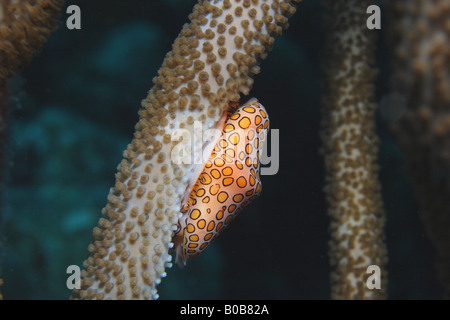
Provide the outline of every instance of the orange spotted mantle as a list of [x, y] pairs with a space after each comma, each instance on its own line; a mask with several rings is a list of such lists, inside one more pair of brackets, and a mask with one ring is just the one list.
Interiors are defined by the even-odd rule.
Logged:
[[268, 130], [269, 124], [268, 116], [263, 106], [256, 99], [252, 99], [238, 108], [236, 103], [231, 103], [221, 136], [217, 141], [211, 154], [191, 191], [187, 200], [181, 210], [183, 216], [179, 221], [173, 240], [177, 254], [176, 260], [178, 265], [184, 266], [187, 258], [194, 257], [204, 251], [214, 238], [216, 238], [244, 207], [261, 193], [261, 184], [259, 171], [260, 165], [260, 156]]

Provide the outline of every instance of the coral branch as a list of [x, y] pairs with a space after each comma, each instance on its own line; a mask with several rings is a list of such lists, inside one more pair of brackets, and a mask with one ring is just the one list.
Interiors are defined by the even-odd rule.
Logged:
[[[59, 13], [64, 0], [33, 0], [29, 1], [19, 0], [0, 0], [0, 168], [3, 168], [3, 149], [6, 133], [6, 119], [7, 89], [5, 83], [7, 79], [16, 73], [30, 61], [34, 53], [40, 48], [52, 31], [56, 30]], [[0, 176], [0, 182], [2, 182], [3, 175], [1, 171]], [[4, 283], [0, 278], [0, 286]], [[2, 296], [0, 292], [0, 300]]]
[[[142, 107], [133, 140], [124, 153], [125, 158], [119, 166], [115, 186], [111, 190], [103, 215], [93, 233], [93, 240], [89, 247], [90, 254], [84, 265], [82, 289], [74, 291], [73, 298], [92, 299], [153, 299], [158, 297], [156, 287], [165, 275], [165, 268], [172, 266], [169, 250], [173, 245], [172, 236], [179, 218], [182, 200], [188, 186], [196, 180], [196, 166], [192, 164], [177, 164], [172, 157], [173, 149], [177, 141], [172, 142], [172, 135], [176, 129], [185, 129], [200, 142], [192, 146], [190, 141], [182, 141], [176, 146], [202, 151], [201, 131], [214, 127], [226, 109], [229, 101], [238, 101], [240, 93], [248, 94], [253, 82], [251, 77], [259, 72], [258, 58], [263, 58], [274, 42], [273, 36], [281, 35], [282, 27], [287, 27], [287, 20], [295, 11], [291, 1], [226, 0], [216, 1], [199, 1], [190, 17], [191, 22], [185, 25], [173, 45], [172, 51], [168, 53], [148, 95], [142, 102]], [[194, 121], [200, 121], [202, 129], [194, 131]]]
[[[323, 2], [327, 15], [327, 39], [325, 51], [324, 69], [325, 83], [324, 81], [323, 116], [321, 139], [324, 145], [324, 155], [327, 174], [325, 190], [329, 207], [328, 212], [331, 218], [331, 230], [330, 253], [331, 265], [334, 269], [331, 275], [332, 299], [376, 299], [385, 297], [386, 279], [386, 251], [384, 241], [384, 214], [378, 179], [378, 167], [376, 163], [379, 142], [375, 133], [375, 110], [373, 82], [377, 72], [374, 68], [374, 34], [366, 26], [366, 9], [369, 5], [368, 1], [346, 0], [331, 0]], [[369, 290], [366, 286], [366, 268], [374, 264], [381, 268], [382, 282], [381, 290]]]
[[30, 61], [34, 53], [40, 48], [52, 31], [56, 29], [58, 21], [58, 16], [64, 0], [42, 0], [34, 1], [12, 0], [0, 0], [0, 86], [3, 85], [4, 81], [13, 75], [17, 72]]
[[407, 162], [407, 170], [415, 188], [415, 192], [421, 208], [420, 213], [426, 226], [428, 235], [436, 246], [439, 277], [444, 285], [446, 297], [450, 299], [450, 203], [449, 199], [450, 189], [450, 28], [449, 20], [450, 12], [450, 2], [443, 0], [410, 0], [406, 1], [387, 1], [391, 16], [390, 22], [393, 32], [392, 45], [394, 52], [394, 84], [396, 93], [400, 95], [406, 105], [406, 112], [400, 120], [394, 124], [394, 130]]

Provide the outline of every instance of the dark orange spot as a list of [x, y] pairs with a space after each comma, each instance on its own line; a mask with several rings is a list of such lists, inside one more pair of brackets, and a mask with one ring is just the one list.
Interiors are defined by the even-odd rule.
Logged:
[[253, 176], [251, 175], [250, 174], [249, 181], [250, 185], [253, 186], [254, 186], [256, 181], [255, 180]]
[[226, 155], [232, 158], [236, 157], [235, 156], [235, 151], [233, 149], [229, 148], [228, 149], [227, 148], [225, 152], [226, 154]]
[[259, 125], [256, 129], [257, 134], [258, 133], [263, 129], [263, 125]]
[[231, 134], [228, 138], [228, 141], [234, 145], [237, 145], [239, 143], [240, 139], [240, 138], [239, 134], [235, 133]]
[[244, 106], [243, 110], [249, 113], [254, 113], [256, 111], [255, 108], [251, 107], [247, 107], [249, 106], [245, 107]]
[[214, 230], [215, 226], [215, 222], [214, 221], [210, 221], [208, 224], [207, 229], [207, 231], [211, 231]]
[[242, 163], [237, 160], [235, 162], [236, 167], [241, 170], [243, 169], [243, 167]]
[[216, 195], [220, 188], [220, 185], [218, 184], [214, 184], [216, 185], [211, 186], [209, 192], [210, 190], [210, 194], [212, 195]]
[[203, 201], [201, 202], [205, 203], [209, 203], [210, 199], [210, 198], [211, 197], [207, 196], [201, 200]]
[[202, 197], [205, 193], [205, 189], [201, 188], [197, 190], [196, 194], [198, 197]]
[[240, 188], [244, 188], [247, 184], [247, 180], [242, 176], [237, 179], [237, 184]]
[[204, 172], [201, 174], [200, 181], [202, 184], [206, 185], [210, 184], [212, 180], [210, 176], [206, 173]]
[[228, 144], [226, 140], [225, 139], [221, 139], [219, 142], [219, 144], [222, 148], [226, 148]]
[[200, 210], [196, 209], [194, 209], [190, 214], [190, 218], [193, 220], [195, 220], [199, 218], [201, 214]]
[[246, 129], [250, 126], [251, 122], [249, 118], [248, 117], [244, 117], [239, 121], [239, 125], [242, 129]]
[[232, 184], [234, 181], [234, 179], [230, 177], [228, 178], [224, 178], [223, 180], [223, 184], [224, 186], [228, 186]]
[[197, 242], [199, 239], [198, 235], [191, 235], [190, 237], [189, 235], [189, 240], [195, 242]]
[[256, 140], [255, 138], [254, 144], [255, 148], [257, 148], [258, 150], [259, 146], [259, 143], [260, 141], [258, 137]]
[[242, 201], [244, 197], [242, 194], [237, 194], [233, 197], [233, 201], [238, 203]]
[[262, 122], [262, 118], [258, 115], [255, 117], [255, 124], [258, 125]]
[[231, 167], [226, 167], [222, 170], [222, 174], [225, 176], [227, 176], [232, 175], [233, 171]]
[[187, 232], [189, 233], [193, 233], [195, 230], [195, 226], [193, 224], [189, 223], [186, 228]]
[[219, 193], [217, 197], [217, 198], [220, 203], [224, 203], [228, 198], [228, 194], [225, 192], [223, 191]]
[[216, 169], [212, 169], [214, 170], [211, 170], [211, 176], [215, 179], [219, 179], [221, 176], [220, 172]]
[[233, 204], [229, 206], [228, 211], [229, 213], [233, 213], [236, 208], [236, 206], [237, 205]]
[[235, 130], [235, 128], [233, 124], [228, 124], [224, 127], [223, 131], [225, 132], [229, 132]]
[[200, 229], [204, 229], [206, 225], [206, 221], [203, 219], [199, 220], [197, 223], [197, 227]]
[[204, 250], [208, 245], [210, 243], [205, 242], [207, 243], [203, 243], [200, 247], [200, 250]]
[[218, 211], [218, 213], [216, 214], [216, 218], [217, 220], [221, 220], [223, 217], [223, 211], [222, 210]]
[[198, 244], [196, 243], [189, 243], [188, 246], [190, 248], [197, 248]]
[[251, 129], [247, 134], [247, 139], [249, 140], [253, 140], [254, 136], [255, 138], [256, 133], [254, 129]]
[[234, 217], [234, 215], [228, 215], [226, 219], [225, 220], [225, 224], [227, 225], [231, 222]]
[[214, 164], [219, 167], [223, 166], [225, 163], [223, 159], [217, 158], [219, 159], [215, 159]]
[[216, 227], [216, 232], [219, 232], [221, 229], [223, 225], [223, 222], [219, 222]]
[[208, 241], [212, 238], [213, 234], [214, 233], [209, 233], [204, 236], [204, 241]]

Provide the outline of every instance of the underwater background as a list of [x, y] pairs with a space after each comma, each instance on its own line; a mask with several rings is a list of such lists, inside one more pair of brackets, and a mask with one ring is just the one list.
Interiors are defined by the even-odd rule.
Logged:
[[[73, 264], [81, 266], [87, 256], [93, 228], [98, 222], [123, 152], [132, 138], [141, 101], [152, 86], [153, 78], [196, 2], [192, 0], [140, 1], [74, 1], [65, 2], [60, 27], [22, 72], [10, 81], [11, 91], [4, 180], [1, 184], [1, 237], [0, 241], [2, 276], [5, 281], [2, 292], [6, 299], [68, 299], [71, 293], [66, 287], [66, 267]], [[262, 177], [263, 192], [202, 255], [189, 261], [185, 269], [172, 267], [158, 287], [161, 299], [330, 299], [328, 244], [329, 240], [327, 206], [323, 191], [325, 172], [320, 154], [321, 64], [324, 34], [320, 1], [302, 1], [290, 22], [290, 26], [276, 42], [272, 51], [262, 63], [249, 97], [242, 97], [241, 103], [255, 96], [266, 108], [271, 118], [271, 128], [280, 130], [280, 166], [276, 175]], [[443, 293], [434, 268], [435, 250], [425, 233], [411, 185], [405, 172], [405, 161], [390, 130], [391, 119], [383, 116], [384, 100], [391, 92], [392, 74], [386, 40], [389, 29], [384, 20], [378, 34], [377, 61], [379, 72], [377, 80], [377, 101], [380, 106], [377, 122], [377, 131], [381, 141], [379, 159], [380, 175], [386, 218], [385, 234], [388, 252], [388, 298], [393, 299], [440, 299]], [[65, 8], [71, 4], [79, 5], [82, 13], [82, 30], [68, 30], [65, 26]]]

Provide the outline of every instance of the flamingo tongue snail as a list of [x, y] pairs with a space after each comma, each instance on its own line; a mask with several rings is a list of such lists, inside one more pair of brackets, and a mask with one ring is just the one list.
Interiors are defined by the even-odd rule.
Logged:
[[178, 223], [173, 239], [176, 251], [176, 262], [181, 268], [185, 265], [187, 259], [198, 255], [216, 238], [243, 208], [260, 194], [262, 188], [259, 171], [260, 165], [260, 157], [269, 126], [269, 120], [266, 109], [254, 98], [241, 106], [236, 103], [230, 103], [222, 133], [215, 144], [210, 156], [192, 188], [188, 198], [181, 210], [183, 214]]

